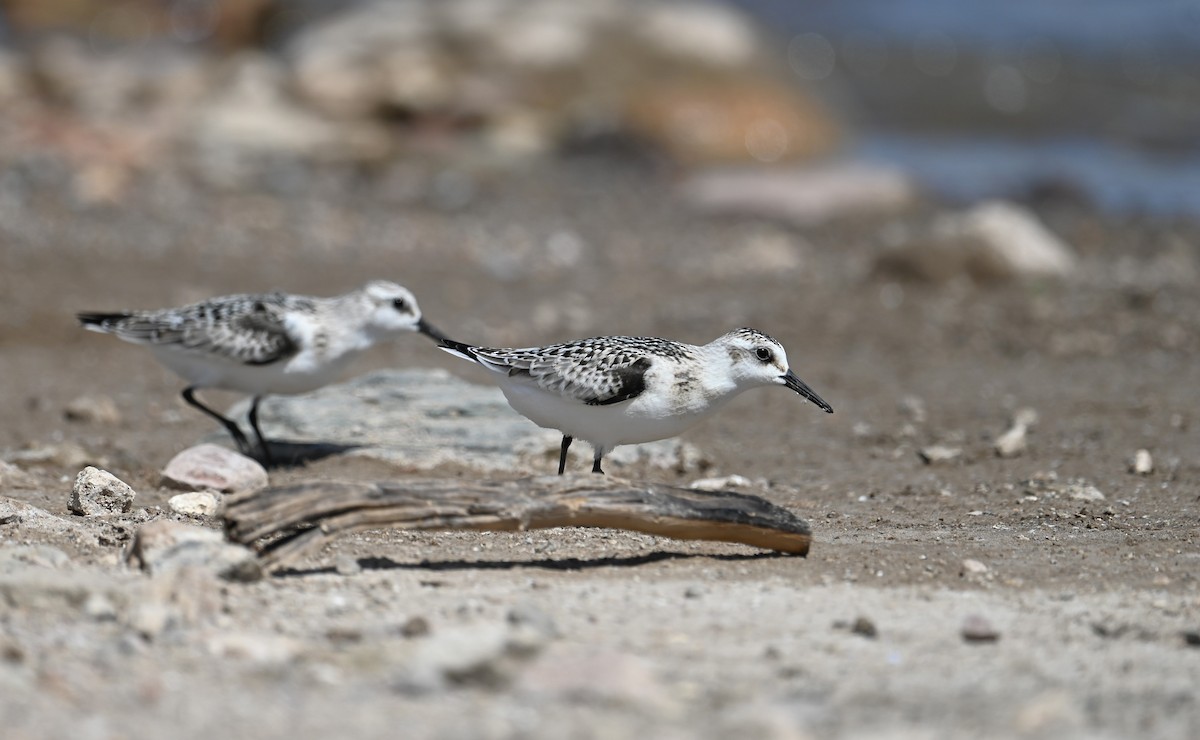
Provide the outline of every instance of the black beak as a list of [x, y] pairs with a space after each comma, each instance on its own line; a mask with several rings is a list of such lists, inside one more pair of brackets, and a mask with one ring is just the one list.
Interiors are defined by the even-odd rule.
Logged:
[[796, 392], [828, 413], [833, 413], [832, 407], [822, 399], [802, 380], [792, 371], [789, 369], [785, 375], [781, 376], [786, 387]]
[[418, 322], [417, 327], [418, 331], [438, 342], [446, 342], [449, 338], [422, 318]]

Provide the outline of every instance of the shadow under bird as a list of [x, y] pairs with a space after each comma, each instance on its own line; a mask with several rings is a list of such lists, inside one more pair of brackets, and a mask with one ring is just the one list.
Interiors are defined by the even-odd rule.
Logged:
[[439, 348], [491, 370], [511, 407], [540, 426], [563, 433], [558, 472], [564, 473], [568, 449], [575, 436], [594, 444], [593, 473], [602, 473], [601, 459], [618, 445], [643, 443], [675, 436], [712, 414], [742, 392], [755, 387], [777, 385], [789, 388], [830, 414], [834, 410], [790, 369], [784, 348], [779, 342], [758, 330], [742, 328], [730, 332], [701, 347], [653, 337], [599, 337], [540, 347], [508, 349], [479, 347], [442, 339]]
[[354, 358], [377, 343], [412, 332], [420, 332], [439, 342], [450, 340], [424, 320], [414, 295], [406, 288], [388, 281], [371, 281], [358, 290], [339, 296], [326, 298], [277, 293], [222, 296], [183, 307], [141, 311], [78, 313], [77, 318], [89, 330], [111, 334], [129, 342], [147, 346], [158, 360], [189, 383], [182, 393], [183, 400], [223, 424], [243, 453], [250, 453], [250, 443], [235, 422], [197, 400], [195, 391], [208, 388], [242, 392], [253, 396], [248, 418], [265, 464], [273, 465], [271, 451], [258, 425], [259, 404], [264, 395], [305, 393], [336, 381]]

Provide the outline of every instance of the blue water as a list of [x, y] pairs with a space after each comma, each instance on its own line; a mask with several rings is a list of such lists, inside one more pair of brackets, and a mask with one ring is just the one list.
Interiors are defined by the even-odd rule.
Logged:
[[952, 201], [971, 202], [987, 198], [1022, 196], [1038, 184], [1069, 184], [1101, 209], [1116, 213], [1168, 216], [1187, 214], [1200, 217], [1200, 150], [1162, 157], [1096, 139], [1076, 138], [1034, 141], [970, 135], [926, 137], [896, 134], [864, 134], [851, 154], [858, 159], [900, 167], [941, 197]]
[[936, 33], [948, 35], [959, 41], [999, 45], [1010, 45], [1041, 38], [1102, 53], [1132, 44], [1152, 46], [1200, 54], [1200, 0], [728, 0], [767, 21], [770, 26], [791, 31], [868, 32], [894, 38], [916, 38], [924, 34]]
[[[958, 50], [982, 62], [956, 67], [953, 80], [905, 72], [912, 55], [891, 56], [898, 65], [870, 79], [841, 68], [841, 78], [816, 83], [835, 90], [832, 98], [857, 110], [854, 157], [899, 166], [937, 194], [958, 202], [990, 197], [1018, 197], [1048, 183], [1077, 190], [1102, 210], [1122, 214], [1187, 215], [1200, 219], [1200, 126], [1194, 125], [1200, 99], [1200, 0], [727, 0], [757, 16], [782, 36], [811, 31], [825, 36], [836, 46], [853, 36], [881, 38], [898, 50], [909, 50], [934, 36], [951, 40]], [[1087, 101], [1087, 113], [1042, 98], [1041, 104], [1005, 117], [982, 102], [980, 77], [992, 63], [1018, 70], [1031, 42], [1053, 50], [1065, 71], [1055, 80], [1064, 99]], [[1161, 153], [1164, 141], [1172, 146], [1169, 154]]]

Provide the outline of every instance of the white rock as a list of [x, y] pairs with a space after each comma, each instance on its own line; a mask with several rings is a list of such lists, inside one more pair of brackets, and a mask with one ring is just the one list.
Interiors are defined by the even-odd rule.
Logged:
[[915, 188], [903, 174], [895, 170], [859, 165], [830, 165], [797, 169], [755, 168], [720, 169], [697, 174], [683, 183], [682, 192], [683, 199], [697, 209], [706, 212], [776, 218], [802, 225], [813, 225], [843, 216], [892, 211], [906, 206], [915, 199]]
[[989, 569], [984, 563], [978, 560], [969, 558], [963, 560], [961, 564], [961, 570], [964, 575], [980, 575], [988, 573]]
[[223, 498], [221, 494], [211, 491], [198, 491], [178, 494], [169, 499], [168, 505], [172, 511], [183, 515], [199, 517], [209, 517], [214, 516], [219, 512], [223, 502]]
[[943, 281], [965, 274], [981, 279], [996, 280], [1030, 277], [1066, 277], [1074, 270], [1076, 258], [1072, 249], [1044, 226], [1031, 211], [1011, 203], [995, 201], [981, 204], [963, 213], [947, 214], [936, 218], [927, 232], [901, 238], [895, 249], [880, 258], [880, 266], [930, 280]]
[[117, 513], [126, 513], [131, 511], [136, 494], [132, 488], [109, 472], [88, 465], [77, 475], [68, 506], [70, 511], [79, 515], [90, 516]]
[[943, 445], [932, 445], [920, 449], [917, 454], [924, 463], [928, 465], [946, 462], [956, 459], [962, 454], [962, 449], [960, 448]]
[[755, 482], [741, 475], [734, 474], [729, 476], [698, 479], [688, 484], [688, 488], [704, 491], [720, 491], [727, 490], [731, 488], [745, 488], [755, 486]]
[[670, 3], [657, 2], [644, 5], [644, 18], [635, 20], [633, 25], [652, 48], [686, 60], [712, 65], [729, 66], [745, 64], [756, 54], [760, 41], [745, 16], [729, 7], [708, 2]]
[[115, 402], [107, 396], [80, 396], [68, 403], [64, 409], [64, 416], [69, 421], [110, 425], [120, 424], [121, 416]]
[[1153, 459], [1150, 452], [1146, 449], [1138, 449], [1129, 467], [1131, 473], [1142, 475], [1148, 475], [1152, 473], [1154, 469]]
[[128, 562], [151, 574], [167, 572], [186, 567], [197, 567], [219, 576], [237, 580], [254, 580], [261, 575], [255, 554], [247, 548], [226, 541], [221, 531], [164, 519], [159, 519], [141, 525], [136, 532], [126, 558]]
[[1012, 418], [1010, 427], [995, 440], [994, 449], [997, 455], [1004, 458], [1009, 458], [1017, 456], [1024, 452], [1027, 446], [1027, 434], [1030, 428], [1037, 423], [1038, 417], [1037, 411], [1031, 408], [1024, 407], [1015, 411]]
[[1082, 481], [1072, 481], [1063, 490], [1070, 498], [1090, 502], [1105, 501], [1105, 496], [1099, 489], [1092, 485]]
[[208, 490], [229, 493], [256, 491], [268, 485], [268, 475], [264, 467], [255, 460], [223, 447], [213, 444], [202, 444], [182, 451], [170, 460], [162, 474], [163, 485], [178, 489], [193, 491]]

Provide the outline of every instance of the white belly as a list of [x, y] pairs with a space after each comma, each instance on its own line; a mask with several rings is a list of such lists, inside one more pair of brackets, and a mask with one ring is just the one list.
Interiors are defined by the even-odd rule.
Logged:
[[619, 445], [643, 443], [677, 436], [691, 426], [714, 413], [724, 402], [712, 403], [703, 408], [684, 411], [663, 409], [646, 394], [633, 400], [610, 405], [590, 406], [546, 392], [534, 386], [522, 383], [502, 383], [501, 388], [511, 406], [518, 412], [540, 426], [561, 431], [565, 434], [591, 443], [607, 450]]
[[256, 395], [278, 394], [285, 395], [304, 393], [324, 386], [339, 379], [351, 357], [348, 353], [332, 362], [318, 363], [307, 353], [301, 353], [287, 361], [268, 365], [248, 365], [216, 356], [168, 347], [150, 347], [157, 359], [165, 366], [183, 378], [192, 386], [236, 391]]

